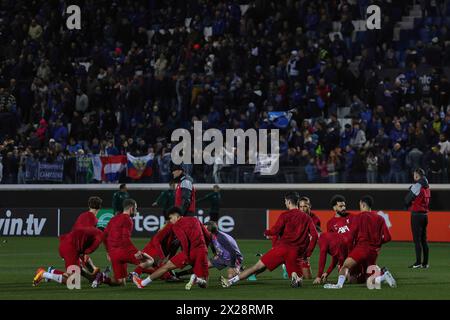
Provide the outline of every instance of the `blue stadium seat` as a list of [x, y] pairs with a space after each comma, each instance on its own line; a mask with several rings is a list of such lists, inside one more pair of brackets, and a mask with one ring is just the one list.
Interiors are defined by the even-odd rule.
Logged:
[[429, 17], [429, 16], [425, 18], [425, 23], [423, 23], [427, 26], [431, 26], [433, 22], [433, 17]]

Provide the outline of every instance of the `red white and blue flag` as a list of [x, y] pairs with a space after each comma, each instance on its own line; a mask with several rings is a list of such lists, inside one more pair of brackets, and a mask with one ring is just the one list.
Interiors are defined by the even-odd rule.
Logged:
[[152, 175], [153, 153], [146, 156], [139, 157], [135, 157], [128, 153], [127, 156], [127, 175], [132, 179], [137, 180], [143, 177], [148, 177]]
[[126, 167], [127, 161], [127, 157], [123, 155], [116, 156], [111, 156], [101, 157], [102, 166], [101, 175], [102, 181], [110, 182], [114, 182], [118, 181], [121, 173]]

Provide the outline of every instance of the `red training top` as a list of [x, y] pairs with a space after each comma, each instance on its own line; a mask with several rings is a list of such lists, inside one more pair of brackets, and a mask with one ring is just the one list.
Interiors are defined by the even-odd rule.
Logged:
[[90, 254], [95, 251], [103, 240], [103, 233], [99, 229], [90, 227], [88, 228], [81, 228], [74, 230], [67, 234], [61, 236], [61, 240], [67, 240], [71, 242], [73, 246], [79, 254]]
[[266, 230], [264, 234], [267, 236], [277, 237], [276, 245], [279, 245], [298, 248], [301, 251], [305, 251], [305, 256], [310, 257], [316, 244], [318, 238], [318, 234], [312, 219], [309, 215], [297, 209], [291, 209], [293, 210], [286, 211], [281, 214], [275, 224], [270, 230]]
[[107, 251], [110, 251], [112, 249], [125, 249], [132, 248], [137, 250], [131, 240], [131, 236], [133, 228], [133, 222], [131, 218], [128, 214], [120, 213], [112, 218], [109, 222], [104, 232], [105, 234], [104, 241]]
[[209, 231], [203, 226], [197, 218], [193, 217], [181, 217], [173, 226], [173, 231], [175, 235], [180, 242], [182, 250], [188, 257], [190, 252], [195, 249], [201, 249], [203, 248], [207, 250], [207, 246], [211, 240], [211, 235]]
[[332, 261], [326, 273], [329, 275], [334, 269], [338, 263], [341, 267], [348, 253], [348, 249], [343, 235], [338, 233], [330, 232], [325, 232], [327, 233], [322, 233], [318, 241], [319, 246], [320, 250], [319, 265], [317, 277], [321, 277], [323, 273], [325, 266], [327, 258], [327, 254], [330, 254], [332, 257]]
[[355, 217], [354, 224], [354, 235], [353, 237], [355, 246], [366, 247], [377, 249], [381, 248], [381, 245], [390, 241], [391, 237], [390, 233], [383, 217], [382, 217], [373, 211], [368, 212], [362, 212]]
[[78, 217], [75, 223], [72, 228], [72, 230], [85, 227], [96, 227], [98, 222], [98, 220], [96, 216], [92, 212], [88, 211], [81, 213]]

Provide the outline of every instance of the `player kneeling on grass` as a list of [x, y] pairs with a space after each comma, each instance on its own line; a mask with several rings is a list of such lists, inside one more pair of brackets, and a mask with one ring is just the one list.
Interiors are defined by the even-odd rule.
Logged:
[[[353, 220], [353, 247], [345, 261], [339, 273], [338, 284], [325, 284], [324, 288], [329, 289], [341, 289], [347, 278], [349, 282], [353, 282], [357, 279], [361, 282], [367, 280], [367, 271], [369, 266], [375, 266], [378, 255], [381, 248], [382, 244], [389, 242], [391, 240], [391, 236], [384, 219], [374, 211], [370, 211], [374, 202], [372, 196], [363, 196], [359, 203], [361, 213]], [[396, 281], [387, 269], [383, 268], [384, 274], [376, 277], [375, 282], [380, 284], [387, 281], [390, 287], [396, 287]]]
[[[243, 257], [235, 239], [229, 235], [219, 230], [217, 223], [213, 221], [210, 221], [205, 224], [208, 231], [210, 231], [212, 236], [211, 245], [214, 255], [214, 257], [208, 260], [208, 267], [220, 270], [227, 268], [227, 274], [229, 280], [240, 273], [243, 260]], [[185, 271], [177, 272], [175, 276], [179, 277], [193, 273], [192, 269], [190, 269]]]
[[108, 224], [104, 232], [104, 242], [108, 255], [108, 259], [111, 263], [114, 274], [114, 278], [108, 277], [106, 273], [98, 273], [92, 287], [97, 287], [99, 284], [104, 283], [113, 286], [120, 286], [125, 285], [128, 274], [127, 267], [128, 263], [140, 266], [145, 269], [153, 267], [154, 259], [147, 254], [138, 250], [131, 241], [131, 236], [133, 228], [133, 222], [132, 218], [137, 212], [137, 204], [135, 200], [131, 199], [127, 199], [123, 201], [123, 212], [113, 217]]
[[[149, 274], [149, 275], [156, 271], [160, 267], [164, 265], [170, 257], [174, 256], [179, 246], [179, 242], [176, 238], [173, 232], [173, 223], [166, 223], [166, 225], [159, 230], [147, 244], [142, 251], [150, 256], [155, 260], [154, 265], [151, 269], [146, 269], [139, 266], [131, 273], [131, 281], [134, 274], [139, 276], [144, 273]], [[171, 272], [167, 272], [159, 279], [173, 282], [182, 280], [176, 278]]]
[[[331, 232], [327, 232], [321, 234], [319, 238], [318, 243], [320, 250], [319, 263], [317, 276], [313, 283], [313, 284], [317, 284], [326, 283], [328, 277], [337, 265], [342, 266], [348, 254], [348, 247], [346, 241], [342, 235], [342, 234]], [[325, 273], [324, 270], [328, 254], [331, 254], [332, 260], [330, 266]]]
[[[60, 237], [59, 254], [64, 259], [66, 270], [72, 266], [76, 266], [80, 267], [81, 275], [91, 281], [94, 279], [94, 275], [81, 268], [81, 260], [85, 255], [93, 253], [101, 243], [103, 239], [103, 234], [99, 229], [91, 227], [86, 228], [79, 228], [74, 230], [69, 233], [65, 234]], [[39, 268], [37, 271], [33, 280], [33, 287], [40, 283], [42, 279], [52, 280], [61, 283], [65, 283], [70, 275], [68, 273], [63, 271], [54, 269], [50, 272], [46, 272], [43, 268]]]
[[221, 283], [223, 287], [228, 287], [254, 274], [258, 274], [268, 269], [272, 271], [276, 268], [284, 263], [291, 281], [291, 287], [298, 287], [302, 285], [302, 281], [301, 270], [298, 265], [297, 260], [299, 256], [305, 259], [310, 257], [317, 242], [318, 236], [315, 226], [310, 216], [305, 214], [298, 209], [299, 195], [295, 192], [290, 192], [285, 197], [285, 204], [288, 211], [283, 212], [278, 219], [275, 225], [269, 230], [265, 230], [265, 236], [276, 237], [277, 239], [273, 248], [263, 255], [259, 261], [253, 266], [245, 270], [238, 275], [228, 280], [221, 276]]
[[197, 218], [193, 217], [183, 217], [181, 210], [177, 207], [168, 209], [168, 214], [169, 220], [173, 225], [172, 229], [176, 237], [180, 242], [182, 251], [177, 254], [161, 267], [154, 272], [146, 279], [142, 279], [137, 276], [133, 276], [133, 281], [138, 288], [143, 288], [148, 285], [154, 280], [159, 278], [166, 273], [178, 268], [182, 269], [189, 264], [193, 267], [193, 273], [189, 281], [186, 285], [186, 290], [190, 290], [193, 284], [197, 284], [202, 288], [206, 288], [208, 275], [208, 252], [207, 245], [211, 240], [211, 235], [207, 229], [203, 226]]

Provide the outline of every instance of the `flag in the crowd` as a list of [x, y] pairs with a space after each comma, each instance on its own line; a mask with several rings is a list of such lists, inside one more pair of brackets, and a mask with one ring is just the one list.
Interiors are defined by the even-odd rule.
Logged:
[[91, 159], [92, 159], [93, 169], [93, 175], [92, 179], [97, 181], [101, 181], [102, 179], [102, 162], [100, 156], [101, 155], [95, 154], [97, 155], [93, 155]]
[[116, 156], [111, 156], [101, 157], [102, 167], [101, 177], [103, 181], [111, 182], [115, 182], [119, 180], [120, 174], [126, 167], [127, 161], [127, 157], [124, 155], [120, 155]]
[[275, 112], [268, 112], [268, 120], [276, 126], [274, 127], [281, 128], [286, 128], [289, 124], [290, 120], [292, 116], [292, 113], [288, 111], [279, 111]]
[[85, 182], [90, 183], [93, 179], [93, 163], [92, 158], [91, 156], [83, 155], [79, 155], [81, 156], [77, 156], [76, 168], [77, 174], [85, 176], [86, 180]]
[[152, 175], [153, 154], [148, 154], [150, 155], [139, 157], [135, 157], [128, 153], [127, 154], [127, 176], [133, 179], [137, 180], [143, 177]]

